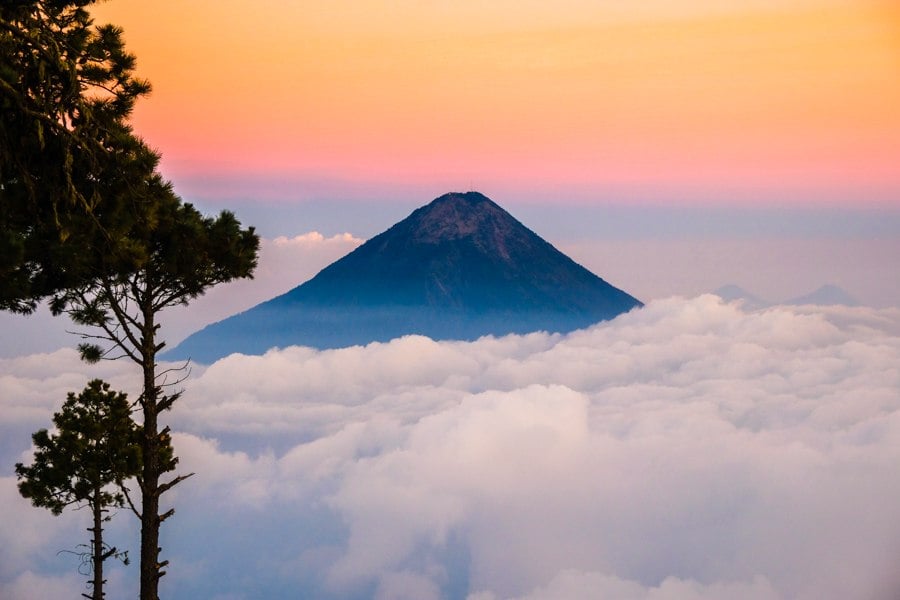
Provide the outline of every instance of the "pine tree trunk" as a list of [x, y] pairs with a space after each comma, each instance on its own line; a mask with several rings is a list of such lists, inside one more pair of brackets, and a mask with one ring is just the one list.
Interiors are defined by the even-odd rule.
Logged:
[[143, 392], [141, 401], [144, 419], [142, 449], [143, 458], [142, 481], [140, 590], [140, 600], [159, 600], [158, 587], [160, 577], [159, 540], [160, 519], [159, 514], [159, 480], [161, 473], [159, 439], [157, 414], [158, 391], [156, 386], [155, 365], [155, 340], [154, 317], [152, 309], [144, 307], [144, 323], [142, 357], [143, 361]]
[[100, 501], [101, 490], [99, 485], [94, 488], [94, 495], [91, 503], [93, 515], [93, 526], [92, 530], [93, 534], [92, 552], [93, 570], [93, 587], [92, 600], [103, 600], [103, 571], [104, 553], [102, 537], [102, 518], [103, 508]]
[[158, 600], [159, 562], [159, 498], [157, 493], [159, 477], [157, 431], [155, 407], [152, 398], [145, 398], [143, 454], [144, 458], [141, 521], [141, 582], [140, 600]]

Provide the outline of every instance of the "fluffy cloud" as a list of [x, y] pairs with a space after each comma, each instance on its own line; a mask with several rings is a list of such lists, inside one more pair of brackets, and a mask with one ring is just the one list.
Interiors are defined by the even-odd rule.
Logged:
[[87, 592], [84, 582], [74, 575], [50, 576], [40, 576], [30, 571], [26, 571], [18, 576], [7, 585], [0, 585], [0, 591], [3, 591], [3, 597], [8, 600], [33, 600], [37, 598], [46, 599], [72, 597], [79, 591]]
[[[791, 307], [748, 313], [713, 296], [658, 301], [610, 322], [564, 336], [539, 333], [465, 342], [436, 342], [416, 335], [383, 344], [324, 351], [295, 347], [256, 357], [235, 355], [194, 371], [172, 419], [183, 470], [198, 472], [169, 497], [179, 511], [164, 529], [164, 554], [172, 560], [171, 577], [164, 579], [166, 597], [460, 598], [472, 600], [590, 598], [692, 599], [895, 598], [900, 589], [893, 558], [900, 549], [900, 369], [900, 310], [890, 309]], [[59, 353], [42, 358], [0, 362], [1, 426], [19, 431], [62, 401], [64, 387], [78, 390], [89, 375], [71, 354]], [[50, 517], [37, 514], [15, 497], [13, 477], [0, 479], [2, 505], [41, 524], [14, 566], [1, 571], [0, 595], [29, 572], [55, 578], [65, 572], [34, 557], [60, 540]], [[107, 366], [109, 377], [126, 387], [128, 369]], [[0, 527], [0, 548], [15, 537], [13, 529]], [[17, 461], [28, 444], [3, 459]]]
[[[606, 600], [722, 600], [776, 600], [780, 597], [763, 577], [756, 577], [753, 582], [703, 585], [691, 580], [685, 581], [672, 577], [666, 578], [659, 586], [649, 587], [633, 581], [623, 580], [613, 576], [596, 573], [586, 573], [566, 569], [559, 574], [547, 585], [515, 600], [576, 600], [590, 598], [602, 598]], [[467, 600], [496, 600], [496, 596], [489, 592], [470, 595]]]

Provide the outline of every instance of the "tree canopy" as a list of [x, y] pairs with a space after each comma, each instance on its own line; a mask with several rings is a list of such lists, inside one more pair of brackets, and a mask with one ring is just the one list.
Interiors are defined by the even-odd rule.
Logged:
[[[99, 236], [95, 243], [85, 243], [87, 251], [78, 257], [81, 282], [56, 292], [51, 298], [50, 307], [55, 314], [68, 313], [76, 323], [93, 328], [93, 333], [86, 333], [83, 338], [95, 341], [81, 345], [83, 357], [90, 361], [125, 356], [141, 365], [153, 359], [164, 344], [158, 341], [148, 346], [150, 340], [156, 340], [156, 316], [165, 308], [186, 303], [205, 292], [209, 287], [235, 279], [251, 277], [256, 264], [259, 240], [252, 227], [244, 229], [232, 213], [224, 211], [214, 218], [204, 216], [189, 203], [184, 203], [155, 172], [141, 186], [141, 193], [133, 195], [102, 234], [90, 229], [74, 234]], [[113, 236], [117, 243], [105, 243]]]
[[88, 227], [99, 227], [98, 212], [110, 212], [113, 201], [103, 189], [119, 171], [123, 157], [155, 166], [156, 156], [133, 134], [128, 121], [136, 100], [150, 91], [149, 83], [134, 76], [135, 57], [125, 50], [121, 29], [111, 25], [95, 26], [86, 8], [96, 0], [4, 0], [0, 5], [0, 309], [31, 312], [40, 298], [80, 280], [81, 272], [70, 264], [81, 252], [71, 235]]
[[[43, 428], [32, 435], [35, 452], [32, 466], [16, 463], [19, 492], [36, 506], [47, 508], [55, 515], [61, 514], [66, 507], [75, 504], [96, 502], [104, 506], [123, 506], [125, 501], [121, 489], [123, 482], [137, 475], [141, 465], [139, 426], [131, 419], [131, 407], [125, 394], [109, 390], [109, 384], [95, 379], [79, 394], [70, 393], [60, 411], [53, 415], [54, 433]], [[115, 484], [116, 489], [106, 489], [109, 484]], [[101, 490], [100, 495], [94, 495], [98, 486]]]

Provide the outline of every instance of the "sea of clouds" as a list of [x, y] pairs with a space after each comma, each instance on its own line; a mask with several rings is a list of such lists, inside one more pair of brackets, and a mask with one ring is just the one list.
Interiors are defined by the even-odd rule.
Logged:
[[[379, 600], [752, 599], [895, 599], [900, 589], [900, 309], [777, 307], [754, 313], [710, 295], [654, 301], [615, 320], [566, 335], [533, 334], [464, 342], [436, 342], [418, 335], [369, 346], [326, 351], [292, 347], [257, 356], [233, 355], [209, 366], [194, 365], [171, 421], [181, 471], [197, 473], [165, 497], [178, 511], [163, 527], [163, 557], [172, 560], [161, 589], [164, 598], [371, 598]], [[0, 597], [10, 600], [74, 596], [83, 589], [76, 559], [56, 552], [87, 540], [85, 510], [54, 517], [17, 496], [12, 464], [29, 458], [29, 434], [46, 425], [69, 391], [78, 391], [94, 376], [135, 395], [136, 370], [124, 362], [85, 366], [70, 349], [0, 361]], [[138, 543], [135, 517], [122, 510], [109, 526], [109, 541], [136, 554]], [[138, 576], [136, 565], [110, 567], [109, 598], [133, 597]]]

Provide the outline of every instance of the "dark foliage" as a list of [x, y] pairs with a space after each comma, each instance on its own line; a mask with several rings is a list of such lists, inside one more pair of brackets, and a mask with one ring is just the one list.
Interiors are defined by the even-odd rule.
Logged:
[[155, 158], [132, 133], [127, 121], [137, 98], [149, 92], [150, 84], [133, 76], [135, 58], [125, 50], [121, 29], [109, 25], [96, 27], [86, 9], [94, 0], [4, 0], [0, 5], [0, 309], [30, 313], [38, 299], [80, 280], [78, 265], [83, 240], [73, 233], [98, 226], [99, 213], [109, 213], [112, 200], [102, 189], [119, 170], [122, 156], [155, 164]]
[[[68, 506], [89, 505], [93, 516], [93, 537], [88, 555], [93, 575], [93, 592], [89, 598], [99, 600], [103, 598], [103, 562], [111, 557], [128, 557], [103, 541], [102, 524], [110, 519], [107, 509], [125, 506], [126, 498], [125, 482], [141, 473], [141, 428], [131, 419], [131, 406], [124, 394], [109, 390], [109, 384], [94, 379], [78, 396], [70, 392], [60, 412], [53, 415], [56, 432], [41, 429], [32, 436], [35, 450], [33, 463], [29, 466], [19, 463], [15, 466], [20, 493], [38, 507], [45, 507], [58, 516]], [[160, 451], [164, 460], [173, 460], [171, 446], [167, 444]]]
[[175, 509], [159, 513], [159, 496], [188, 476], [184, 474], [162, 482], [159, 477], [174, 470], [177, 461], [170, 449], [168, 427], [159, 427], [158, 414], [170, 409], [181, 393], [172, 390], [171, 369], [158, 374], [156, 354], [166, 344], [157, 338], [159, 313], [167, 307], [189, 302], [211, 286], [251, 275], [257, 262], [258, 239], [252, 228], [244, 229], [230, 212], [209, 219], [181, 200], [156, 170], [159, 157], [132, 132], [128, 120], [136, 99], [150, 91], [149, 84], [134, 77], [135, 58], [125, 50], [121, 30], [113, 26], [95, 27], [87, 10], [94, 0], [4, 0], [0, 5], [0, 309], [29, 313], [41, 299], [49, 297], [52, 312], [65, 313], [87, 328], [79, 348], [87, 361], [127, 357], [142, 368], [142, 391], [137, 403], [144, 419], [140, 437], [142, 463], [138, 481], [141, 493], [141, 599], [158, 600], [158, 582], [167, 561], [159, 561], [159, 528]]
[[[79, 264], [81, 282], [54, 293], [49, 306], [55, 314], [65, 313], [88, 330], [81, 334], [84, 341], [79, 347], [85, 360], [128, 358], [142, 370], [142, 393], [137, 402], [143, 417], [142, 453], [144, 460], [138, 481], [141, 493], [141, 599], [157, 600], [159, 583], [168, 561], [160, 561], [159, 533], [161, 524], [175, 513], [173, 508], [160, 512], [160, 496], [192, 474], [178, 475], [163, 481], [162, 476], [174, 470], [177, 461], [164, 458], [170, 429], [160, 425], [159, 414], [171, 409], [181, 392], [172, 390], [180, 382], [176, 370], [157, 371], [157, 354], [166, 344], [158, 338], [158, 316], [165, 308], [189, 302], [212, 286], [239, 278], [251, 277], [256, 264], [259, 241], [252, 228], [243, 229], [233, 214], [224, 211], [216, 218], [204, 217], [192, 205], [184, 203], [154, 171], [142, 180], [136, 177], [126, 189], [111, 189], [109, 194], [123, 194], [113, 221], [99, 235], [97, 229], [86, 229], [76, 235], [98, 235], [96, 244], [88, 244]], [[109, 236], [115, 241], [104, 245]]]

